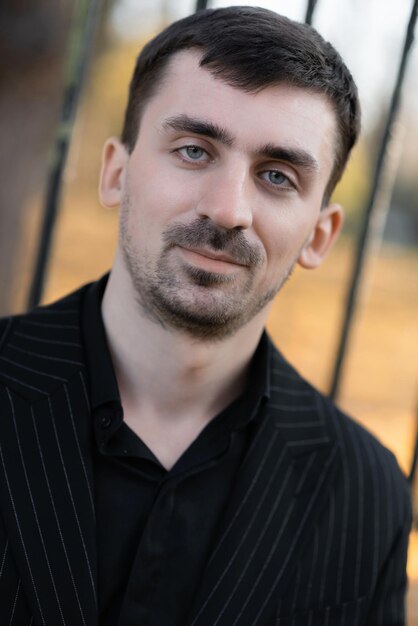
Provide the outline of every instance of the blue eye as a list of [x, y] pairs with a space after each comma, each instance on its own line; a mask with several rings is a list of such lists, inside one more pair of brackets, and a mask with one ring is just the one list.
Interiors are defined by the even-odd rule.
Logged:
[[289, 179], [283, 174], [277, 170], [269, 170], [262, 173], [261, 176], [262, 178], [271, 184], [277, 186], [282, 186], [287, 183], [289, 185]]
[[181, 155], [186, 157], [191, 160], [196, 160], [194, 161], [202, 160], [202, 157], [206, 156], [206, 151], [202, 148], [198, 146], [194, 145], [189, 145], [179, 149], [178, 151]]

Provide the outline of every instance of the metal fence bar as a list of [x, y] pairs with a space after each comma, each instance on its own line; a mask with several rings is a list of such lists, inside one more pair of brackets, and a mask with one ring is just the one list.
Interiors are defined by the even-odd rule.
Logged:
[[417, 467], [418, 463], [418, 408], [417, 406], [416, 419], [416, 430], [415, 443], [412, 458], [411, 464], [411, 468], [408, 476], [408, 480], [411, 485], [413, 485], [415, 477]]
[[205, 9], [208, 7], [208, 0], [198, 0], [196, 1], [195, 12]]
[[311, 26], [312, 25], [313, 15], [317, 4], [317, 0], [308, 0], [307, 5], [305, 17], [305, 23]]
[[44, 214], [34, 272], [28, 300], [28, 308], [36, 306], [41, 299], [50, 252], [52, 238], [59, 207], [59, 200], [63, 173], [66, 162], [75, 116], [88, 61], [93, 45], [93, 37], [100, 0], [78, 0], [73, 26], [71, 31], [66, 65], [63, 101], [60, 118], [56, 134], [47, 186]]
[[369, 197], [363, 215], [353, 268], [348, 291], [345, 314], [341, 330], [329, 395], [335, 399], [339, 391], [346, 354], [356, 308], [363, 268], [369, 242], [370, 230], [372, 219], [378, 208], [376, 200], [381, 183], [388, 152], [388, 148], [393, 128], [399, 108], [401, 94], [408, 58], [414, 39], [414, 30], [417, 18], [418, 0], [414, 0], [405, 38], [401, 59], [396, 80], [391, 99], [390, 106], [376, 161]]

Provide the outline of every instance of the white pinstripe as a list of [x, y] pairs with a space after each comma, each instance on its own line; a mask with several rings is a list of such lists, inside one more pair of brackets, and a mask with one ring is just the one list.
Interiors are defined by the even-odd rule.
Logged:
[[75, 330], [79, 331], [79, 325], [73, 325], [57, 324], [45, 322], [36, 322], [32, 320], [20, 319], [19, 323], [23, 325], [29, 325], [37, 327], [47, 328], [62, 329], [66, 329]]
[[16, 362], [11, 359], [8, 358], [3, 356], [0, 356], [1, 360], [9, 363], [18, 368], [34, 373], [38, 375], [43, 376], [57, 380], [61, 382], [65, 382], [67, 379], [59, 376], [40, 371], [41, 370], [36, 370], [28, 366], [23, 365]]
[[330, 503], [329, 526], [327, 536], [327, 542], [324, 555], [323, 565], [322, 576], [319, 589], [320, 589], [319, 596], [319, 602], [323, 602], [325, 597], [326, 579], [328, 570], [328, 566], [331, 552], [331, 548], [333, 539], [335, 522], [335, 500], [334, 491], [332, 491], [330, 495]]
[[278, 367], [272, 366], [271, 371], [271, 373], [275, 375], [276, 376], [281, 376], [284, 378], [295, 381], [300, 382], [300, 380], [298, 376], [289, 372], [285, 371], [283, 371], [282, 367]]
[[14, 405], [11, 395], [7, 388], [7, 392], [11, 408], [13, 421], [21, 462], [30, 499], [37, 527], [46, 561], [53, 589], [63, 624], [66, 624], [64, 618], [60, 601], [58, 595], [48, 555], [46, 548], [44, 539], [39, 522], [39, 520], [34, 501], [32, 492], [22, 451], [21, 444], [16, 421]]
[[[337, 604], [341, 603], [342, 589], [342, 581], [344, 569], [344, 558], [346, 551], [348, 519], [350, 500], [350, 479], [348, 473], [348, 461], [346, 448], [346, 444], [341, 443], [341, 447], [340, 447], [343, 463], [343, 485], [344, 489], [343, 508], [342, 522], [340, 534], [340, 552], [338, 561], [337, 576], [336, 602]], [[344, 437], [341, 436], [341, 428], [339, 422], [338, 417], [335, 417], [335, 426], [338, 431], [340, 442], [344, 441]]]
[[9, 625], [10, 626], [12, 625], [15, 611], [18, 597], [20, 589], [21, 584], [21, 580], [19, 579], [16, 593], [13, 604], [12, 611], [10, 618]]
[[[314, 405], [310, 404], [311, 405], [295, 405], [297, 406], [289, 405], [284, 405], [271, 402], [270, 401], [269, 406], [272, 408], [277, 409], [284, 412], [302, 412], [306, 411], [311, 412], [315, 411], [315, 409]], [[320, 422], [316, 422], [317, 425]]]
[[67, 403], [72, 425], [74, 435], [80, 460], [83, 470], [92, 508], [93, 514], [95, 517], [95, 511], [94, 500], [90, 484], [88, 477], [86, 468], [81, 449], [75, 425], [73, 412], [68, 391], [67, 385], [64, 385], [64, 387]]
[[86, 383], [82, 372], [79, 372], [79, 374], [83, 388], [84, 392], [84, 395], [86, 402], [87, 407], [89, 411], [91, 410], [89, 394], [88, 393]]
[[[396, 487], [393, 483], [393, 477], [389, 470], [388, 464], [384, 463], [383, 466], [383, 471], [385, 478], [386, 484], [391, 486], [390, 491], [395, 494], [395, 496], [397, 499], [395, 511], [400, 511], [403, 506], [401, 495]], [[387, 514], [387, 528], [389, 537], [393, 537], [396, 533], [394, 525], [395, 520], [394, 519], [393, 512], [390, 508], [389, 504], [389, 500], [387, 498], [386, 502], [388, 507]], [[389, 486], [388, 491], [389, 493]]]
[[68, 489], [70, 497], [80, 536], [87, 564], [94, 599], [97, 605], [97, 600], [95, 586], [90, 562], [84, 538], [82, 532], [78, 514], [76, 509], [73, 495], [67, 472], [57, 431], [50, 397], [48, 398], [48, 402], [50, 410], [52, 423], [59, 453]]
[[309, 390], [302, 390], [283, 387], [275, 385], [270, 385], [270, 389], [281, 394], [283, 393], [286, 394], [299, 397], [303, 397], [312, 396], [312, 392]]
[[[380, 508], [379, 489], [379, 477], [376, 471], [375, 463], [371, 462], [370, 464], [373, 487], [373, 491], [375, 498], [375, 504], [374, 508], [375, 512], [374, 520], [372, 524], [374, 541], [373, 560], [373, 577], [375, 581], [377, 579], [378, 571], [379, 542], [380, 532], [380, 521], [378, 513]], [[374, 446], [368, 446], [367, 451], [367, 457], [370, 453], [371, 450], [374, 454]]]
[[84, 364], [80, 362], [62, 358], [58, 357], [54, 357], [47, 355], [41, 354], [28, 350], [19, 347], [9, 342], [8, 347], [12, 349], [28, 355], [33, 356], [37, 358], [44, 359], [49, 361], [60, 362], [75, 365], [80, 367], [84, 367]]
[[318, 528], [319, 527], [315, 526], [314, 531], [314, 546], [311, 564], [311, 568], [310, 575], [307, 585], [306, 604], [309, 607], [311, 603], [310, 598], [312, 590], [313, 584], [313, 580], [317, 571], [317, 561], [319, 553], [319, 543]]
[[[325, 436], [321, 437], [306, 439], [295, 441], [290, 441], [287, 445], [291, 448], [295, 448], [308, 445], [314, 445], [326, 443], [329, 443], [329, 437]], [[280, 426], [280, 422], [278, 422], [278, 426]]]
[[292, 612], [296, 611], [299, 589], [301, 581], [302, 574], [302, 570], [300, 562], [299, 562], [297, 566], [296, 581], [294, 588], [294, 592], [293, 597], [291, 608]]
[[[311, 499], [297, 530], [294, 534], [292, 544], [287, 552], [286, 557], [279, 572], [278, 573], [275, 581], [272, 586], [261, 607], [252, 626], [255, 626], [272, 594], [279, 581], [288, 562], [292, 556], [294, 550], [299, 540], [299, 536], [307, 518], [309, 516], [317, 495], [321, 488], [324, 480], [329, 468], [333, 462], [337, 450], [336, 446], [330, 455], [317, 482]], [[238, 619], [242, 613], [261, 577], [262, 573], [260, 573], [253, 589], [250, 593], [241, 609], [241, 611], [237, 618]], [[272, 548], [268, 558], [267, 563], [271, 560], [274, 548]], [[268, 566], [265, 564], [264, 569]]]
[[46, 396], [48, 395], [48, 392], [45, 392], [45, 391], [27, 383], [22, 382], [20, 379], [17, 379], [3, 372], [1, 372], [1, 376], [7, 379], [17, 383], [21, 386], [31, 389]]
[[[272, 545], [270, 551], [269, 555], [264, 564], [256, 579], [255, 583], [251, 591], [247, 594], [246, 599], [242, 606], [240, 612], [236, 616], [235, 620], [231, 626], [235, 626], [235, 625], [242, 615], [248, 603], [261, 579], [271, 560], [273, 554], [276, 549], [285, 528], [293, 511], [295, 504], [295, 500], [293, 500], [291, 505], [287, 509], [285, 518], [283, 520], [279, 531], [275, 541]], [[254, 625], [257, 622], [267, 602], [265, 601], [259, 611], [255, 619]], [[272, 590], [268, 596], [268, 599], [272, 592]], [[234, 590], [237, 588], [235, 586]]]
[[[387, 610], [388, 606], [387, 601], [379, 605], [377, 612], [378, 620], [384, 623], [388, 616], [385, 614]], [[378, 478], [373, 469], [372, 477], [374, 488], [374, 492], [376, 492], [378, 485], [376, 486], [375, 479]], [[384, 493], [388, 493], [388, 489], [386, 485], [383, 489]], [[391, 568], [395, 565], [392, 562], [387, 565]], [[375, 537], [375, 544], [374, 549], [377, 550], [376, 539]], [[376, 497], [377, 501], [379, 501], [377, 492], [375, 493]], [[387, 579], [390, 580], [391, 576], [387, 576]], [[386, 592], [386, 589], [383, 589], [382, 592]], [[374, 464], [372, 461], [371, 466], [372, 464], [374, 468]], [[375, 559], [373, 557], [373, 565]], [[376, 566], [374, 566], [373, 569], [374, 571]], [[375, 552], [373, 556], [375, 558]]]
[[64, 346], [80, 348], [82, 347], [79, 343], [66, 341], [56, 340], [41, 338], [18, 331], [15, 331], [13, 335], [17, 336], [34, 341], [48, 344]]
[[[213, 595], [216, 591], [239, 553], [240, 549], [252, 527], [260, 509], [269, 491], [270, 486], [273, 481], [286, 453], [286, 449], [283, 449], [272, 473], [260, 499], [258, 501], [256, 509], [253, 512], [250, 522], [241, 537], [238, 545], [220, 577], [211, 591], [208, 595], [199, 612], [190, 626], [193, 626], [205, 609]], [[233, 525], [248, 498], [255, 484], [255, 477], [243, 499], [241, 504], [238, 508], [236, 514], [227, 529], [221, 541], [223, 541], [229, 531]], [[275, 439], [272, 437], [269, 448], [273, 445]], [[259, 469], [256, 476], [258, 477], [262, 469]]]
[[73, 586], [75, 594], [82, 618], [84, 623], [84, 617], [77, 587], [65, 543], [63, 537], [63, 535], [57, 511], [54, 500], [50, 483], [47, 472], [43, 454], [40, 442], [39, 435], [34, 414], [33, 407], [31, 407], [31, 413], [33, 425], [39, 453], [47, 487], [56, 522], [63, 550]]
[[[260, 463], [248, 489], [245, 496], [236, 510], [234, 515], [212, 553], [208, 565], [212, 562], [215, 556], [231, 530], [252, 492], [265, 465], [267, 457], [278, 435], [277, 430], [274, 435], [270, 440], [264, 456], [261, 463]], [[262, 430], [263, 432], [267, 422], [267, 419], [266, 419], [256, 436], [247, 456], [247, 461], [254, 449], [258, 440], [261, 436]]]
[[[391, 483], [391, 492], [397, 496], [396, 511], [401, 511], [404, 506], [399, 491], [393, 483], [393, 474], [388, 475], [389, 467], [384, 463], [385, 484], [388, 485]], [[393, 515], [393, 511], [391, 511], [389, 504], [389, 498], [386, 499], [387, 505], [387, 510], [386, 515], [388, 530], [388, 537], [393, 537], [395, 532]], [[393, 620], [397, 618], [399, 608], [396, 602], [396, 598], [392, 594], [390, 601], [390, 608]], [[392, 560], [389, 565], [389, 572], [386, 577], [388, 581], [392, 579], [392, 572], [395, 568], [395, 564]], [[380, 604], [377, 614], [382, 621], [384, 616], [383, 613], [385, 607]], [[385, 488], [385, 494], [389, 491], [388, 487]], [[396, 578], [399, 578], [399, 573], [396, 571]]]
[[[397, 616], [397, 610], [396, 597], [392, 594], [390, 598], [390, 602], [391, 618], [393, 620], [395, 620]], [[394, 565], [393, 560], [390, 564], [390, 568], [393, 569]], [[389, 574], [388, 576], [388, 580], [390, 578]]]
[[3, 572], [4, 567], [7, 553], [9, 545], [9, 540], [7, 539], [6, 541], [5, 548], [1, 564], [0, 571], [0, 579], [1, 579]]
[[277, 425], [281, 428], [290, 428], [294, 429], [305, 428], [322, 428], [322, 424], [317, 420], [310, 422], [285, 422], [277, 421]]
[[358, 597], [360, 590], [360, 578], [362, 558], [361, 550], [363, 543], [363, 528], [364, 504], [364, 471], [363, 464], [356, 437], [353, 438], [351, 428], [350, 430], [350, 436], [355, 456], [358, 479], [358, 489], [357, 493], [358, 513], [357, 525], [358, 533], [356, 557], [356, 561], [354, 581], [354, 597]]
[[[289, 467], [284, 478], [282, 486], [261, 533], [240, 576], [232, 592], [223, 609], [215, 622], [216, 625], [231, 600], [244, 576], [245, 573], [248, 568], [264, 535], [273, 518], [273, 516], [277, 509], [288, 481], [292, 474], [293, 468]], [[243, 612], [254, 592], [268, 566], [291, 516], [297, 500], [293, 499], [291, 505], [287, 508], [285, 516], [279, 529], [275, 540], [270, 549], [269, 555], [264, 564], [256, 579], [253, 587], [247, 596], [245, 601], [231, 626], [234, 626], [240, 618]], [[257, 615], [256, 620], [258, 619], [259, 615]]]
[[308, 474], [309, 474], [311, 468], [315, 461], [318, 454], [317, 450], [316, 452], [312, 453], [310, 458], [299, 481], [295, 492], [296, 494], [300, 493], [301, 490]]
[[31, 581], [34, 591], [39, 609], [41, 615], [42, 623], [46, 626], [46, 623], [43, 614], [38, 593], [33, 576], [32, 570], [30, 564], [20, 525], [16, 510], [14, 499], [11, 491], [10, 484], [4, 460], [2, 447], [0, 444], [0, 456], [6, 481], [10, 499], [12, 506], [17, 526], [19, 532], [20, 538], [24, 553], [31, 579]]
[[[72, 309], [58, 310], [56, 309], [52, 310], [44, 308], [38, 308], [40, 309], [35, 309], [30, 312], [30, 315], [42, 315], [46, 314], [53, 315], [77, 315], [77, 317], [79, 313], [78, 309]], [[78, 298], [74, 298], [75, 301]]]

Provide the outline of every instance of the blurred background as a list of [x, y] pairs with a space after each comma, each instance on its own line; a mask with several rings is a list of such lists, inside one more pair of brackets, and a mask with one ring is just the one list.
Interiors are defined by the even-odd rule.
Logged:
[[[413, 0], [318, 0], [313, 16], [313, 26], [341, 52], [359, 87], [363, 111], [363, 133], [344, 178], [333, 196], [346, 210], [345, 232], [324, 265], [314, 272], [296, 271], [275, 302], [268, 329], [282, 352], [314, 384], [326, 393], [331, 391], [350, 285], [367, 207], [372, 209], [369, 234], [366, 238], [364, 262], [341, 371], [333, 391], [339, 405], [367, 427], [395, 453], [405, 474], [411, 473], [417, 429], [418, 262], [418, 49], [412, 45], [401, 87], [401, 100], [385, 146], [377, 193], [371, 199], [379, 156], [413, 5]], [[64, 152], [63, 139], [70, 137], [68, 157], [62, 176], [57, 215], [41, 300], [46, 303], [103, 274], [111, 265], [117, 237], [117, 213], [101, 208], [96, 193], [103, 141], [109, 136], [120, 132], [130, 75], [140, 47], [166, 24], [197, 9], [193, 0], [105, 0], [90, 3], [90, 28], [85, 44], [83, 87], [74, 116], [62, 110], [65, 85], [70, 96], [66, 106], [76, 103], [75, 64], [89, 4], [82, 0], [2, 0], [0, 14], [0, 315], [27, 309], [51, 172]], [[410, 575], [409, 626], [418, 626], [418, 533], [412, 533], [408, 570]], [[304, 0], [278, 0], [270, 2], [209, 2], [211, 7], [239, 4], [258, 4], [304, 22], [309, 4]]]

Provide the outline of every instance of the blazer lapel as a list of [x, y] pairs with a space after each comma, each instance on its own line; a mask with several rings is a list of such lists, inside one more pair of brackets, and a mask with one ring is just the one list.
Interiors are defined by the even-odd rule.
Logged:
[[271, 397], [259, 419], [258, 431], [239, 473], [234, 491], [219, 531], [212, 554], [198, 591], [190, 617], [189, 626], [228, 626], [272, 623], [279, 598], [285, 591], [300, 552], [309, 538], [310, 530], [327, 494], [327, 487], [339, 466], [336, 443], [321, 406], [320, 396], [291, 369], [279, 355], [274, 354], [272, 366]]
[[0, 423], [0, 492], [6, 530], [25, 592], [38, 624], [70, 624], [74, 626], [95, 624], [97, 620], [95, 530], [90, 442], [90, 418], [79, 330], [79, 296], [74, 296], [46, 310], [40, 310], [21, 320], [16, 320], [0, 358], [0, 377], [5, 386], [0, 387], [1, 418]]

